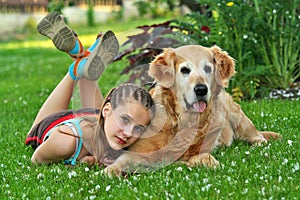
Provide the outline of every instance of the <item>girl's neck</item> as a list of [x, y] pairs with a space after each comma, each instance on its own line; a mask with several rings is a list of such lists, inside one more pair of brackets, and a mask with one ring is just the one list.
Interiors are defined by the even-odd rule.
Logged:
[[102, 163], [106, 166], [111, 164], [125, 151], [123, 150], [116, 150], [112, 149], [108, 144], [106, 148], [105, 148], [103, 156], [101, 162]]
[[120, 156], [124, 151], [125, 150], [115, 150], [111, 148], [108, 142], [104, 132], [103, 130], [99, 125], [96, 131], [91, 145], [93, 146], [93, 154], [97, 159], [100, 164], [108, 165], [110, 164]]

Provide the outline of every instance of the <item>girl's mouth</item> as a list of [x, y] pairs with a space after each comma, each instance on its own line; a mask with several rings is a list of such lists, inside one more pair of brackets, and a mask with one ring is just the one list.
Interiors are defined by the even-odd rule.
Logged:
[[117, 143], [122, 145], [126, 144], [126, 141], [117, 136], [115, 136], [116, 141]]

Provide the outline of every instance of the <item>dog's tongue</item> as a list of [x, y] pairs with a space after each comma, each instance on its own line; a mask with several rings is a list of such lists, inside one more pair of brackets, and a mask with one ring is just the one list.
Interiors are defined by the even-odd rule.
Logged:
[[193, 107], [196, 111], [201, 113], [204, 112], [205, 108], [206, 110], [206, 103], [204, 101], [200, 101], [195, 103], [194, 102]]

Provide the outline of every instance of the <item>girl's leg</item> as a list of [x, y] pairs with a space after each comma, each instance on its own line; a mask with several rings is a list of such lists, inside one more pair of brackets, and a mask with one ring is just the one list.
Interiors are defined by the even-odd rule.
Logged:
[[101, 108], [103, 101], [103, 96], [99, 87], [97, 81], [92, 81], [85, 78], [81, 78], [78, 83], [79, 87], [80, 95], [82, 106], [84, 108], [94, 108], [101, 109]]
[[[33, 123], [31, 128], [33, 127], [43, 119], [49, 115], [60, 111], [68, 109], [69, 104], [72, 97], [73, 91], [76, 85], [76, 81], [74, 81], [70, 76], [68, 72], [52, 92], [46, 100], [40, 109]], [[103, 102], [103, 97], [99, 87], [96, 81], [92, 81], [85, 78], [81, 78], [78, 82], [80, 92], [80, 96], [83, 108], [96, 108], [100, 109]]]
[[[79, 87], [81, 102], [83, 108], [94, 108], [101, 109], [102, 104], [104, 99], [100, 89], [97, 82], [96, 81], [92, 81], [85, 78], [83, 78], [78, 81]], [[99, 33], [96, 38], [96, 40], [92, 46], [91, 46], [85, 51], [84, 56], [89, 56], [95, 49], [102, 38], [101, 38], [103, 34], [101, 33]]]
[[[47, 99], [41, 108], [30, 130], [38, 123], [47, 116], [56, 112], [67, 109], [70, 102], [75, 84], [77, 80], [80, 80], [80, 94], [83, 106], [84, 107], [93, 107], [100, 108], [102, 104], [103, 98], [100, 90], [97, 84], [97, 81], [103, 72], [106, 65], [110, 63], [117, 54], [119, 49], [119, 45], [117, 39], [112, 31], [107, 31], [103, 36], [102, 40], [95, 45], [95, 47], [88, 57], [84, 58], [77, 59], [75, 63], [74, 61], [69, 68], [69, 72], [62, 80], [53, 91]], [[83, 78], [89, 79], [85, 81]]]
[[74, 62], [73, 62], [69, 68], [69, 72], [62, 80], [53, 91], [47, 99], [41, 108], [32, 126], [33, 127], [35, 125], [47, 116], [56, 112], [67, 109], [70, 102], [75, 84], [77, 80], [80, 80], [80, 94], [83, 107], [93, 107], [100, 108], [102, 104], [103, 98], [100, 90], [97, 84], [97, 81], [103, 72], [106, 65], [110, 63], [117, 54], [119, 49], [119, 45], [117, 39], [112, 31], [107, 31], [103, 36], [102, 40], [96, 44], [93, 50], [88, 57], [78, 59]]
[[[79, 66], [80, 62], [76, 62], [71, 65], [70, 76], [71, 74], [72, 79], [77, 80], [79, 79], [78, 74], [84, 74], [85, 79], [79, 80], [79, 86], [82, 105], [84, 107], [91, 107], [100, 108], [102, 104], [103, 98], [102, 94], [99, 87], [98, 88], [97, 82], [93, 81], [98, 79], [102, 73], [106, 65], [110, 63], [112, 59], [116, 56], [118, 52], [119, 46], [118, 42], [113, 32], [109, 31], [104, 34], [100, 33], [97, 35], [96, 42], [90, 47], [85, 51], [82, 45], [75, 32], [65, 24], [63, 16], [56, 12], [52, 12], [45, 16], [38, 25], [38, 30], [41, 34], [46, 36], [51, 39], [54, 45], [60, 50], [66, 52], [75, 60], [78, 58], [84, 58], [80, 65], [88, 65], [90, 66], [83, 69], [83, 67]], [[81, 68], [82, 72], [78, 72]], [[90, 57], [88, 59], [83, 57]]]
[[[79, 82], [79, 86], [81, 101], [83, 107], [91, 107], [101, 109], [103, 101], [103, 97], [100, 89], [98, 85], [97, 81], [102, 74], [105, 68], [113, 59], [117, 55], [119, 48], [119, 44], [113, 32], [108, 30], [102, 37], [98, 37], [95, 43], [91, 47], [87, 49], [86, 54], [89, 58], [83, 58], [81, 62], [83, 66], [84, 65], [89, 67], [82, 67], [78, 64], [74, 64], [74, 68], [78, 68], [78, 70], [74, 70], [84, 75], [85, 78], [81, 78]], [[79, 76], [74, 74], [73, 78], [75, 79]]]
[[73, 90], [75, 86], [75, 82], [70, 76], [68, 72], [52, 92], [46, 100], [39, 111], [35, 119], [31, 128], [35, 126], [38, 123], [47, 116], [54, 113], [59, 111], [68, 109], [68, 107], [70, 100], [72, 96]]

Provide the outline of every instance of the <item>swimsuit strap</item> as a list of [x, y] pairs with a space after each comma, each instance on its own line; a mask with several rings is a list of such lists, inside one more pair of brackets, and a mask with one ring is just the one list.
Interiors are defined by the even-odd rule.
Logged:
[[[75, 119], [71, 119], [64, 122], [62, 124], [68, 125], [72, 130], [74, 134], [79, 136], [79, 138], [76, 138], [76, 148], [75, 152], [72, 157], [64, 161], [65, 164], [69, 164], [74, 165], [76, 164], [76, 161], [81, 151], [83, 142], [82, 139], [83, 134], [82, 130], [80, 126], [80, 122], [84, 119], [82, 118], [73, 118]], [[75, 127], [73, 126], [74, 124], [75, 126]], [[76, 126], [76, 130], [75, 128]]]

